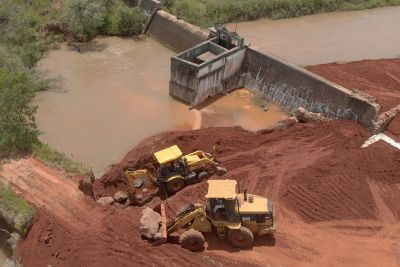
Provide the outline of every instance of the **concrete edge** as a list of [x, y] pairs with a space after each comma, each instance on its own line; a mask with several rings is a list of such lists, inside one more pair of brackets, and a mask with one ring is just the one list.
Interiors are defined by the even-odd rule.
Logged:
[[351, 90], [337, 84], [331, 81], [326, 79], [321, 76], [310, 71], [302, 67], [288, 61], [282, 58], [255, 47], [251, 47], [247, 48], [252, 50], [265, 55], [274, 60], [295, 70], [313, 78], [321, 82], [329, 85], [336, 88], [336, 89], [341, 91], [346, 94], [348, 94], [353, 98], [357, 99], [363, 102], [366, 102], [374, 106], [378, 114], [380, 110], [380, 104], [376, 103], [373, 97], [362, 92], [355, 90]]

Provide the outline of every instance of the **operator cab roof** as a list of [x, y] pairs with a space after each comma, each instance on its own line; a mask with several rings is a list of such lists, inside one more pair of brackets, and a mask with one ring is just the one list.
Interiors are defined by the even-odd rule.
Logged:
[[208, 180], [208, 192], [206, 196], [206, 198], [217, 198], [228, 199], [232, 200], [236, 198], [239, 192], [238, 187], [237, 181], [235, 180], [230, 180], [224, 179], [226, 180]]
[[154, 157], [155, 157], [159, 164], [164, 164], [175, 160], [181, 158], [183, 153], [182, 152], [177, 145], [174, 145], [170, 147], [159, 151], [154, 153]]

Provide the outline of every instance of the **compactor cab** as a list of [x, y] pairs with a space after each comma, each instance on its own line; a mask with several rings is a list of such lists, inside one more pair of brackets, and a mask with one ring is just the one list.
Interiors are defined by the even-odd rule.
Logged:
[[158, 243], [166, 242], [168, 235], [172, 234], [180, 229], [187, 229], [180, 237], [180, 241], [181, 246], [192, 251], [201, 250], [204, 246], [205, 239], [202, 233], [213, 233], [222, 239], [228, 239], [232, 246], [240, 248], [244, 248], [252, 246], [255, 235], [262, 236], [275, 233], [275, 217], [272, 205], [272, 201], [264, 197], [245, 193], [240, 193], [238, 184], [236, 180], [208, 180], [208, 192], [206, 196], [205, 208], [202, 203], [187, 204], [178, 211], [175, 218], [168, 220], [165, 215], [165, 208], [163, 202], [161, 206], [162, 226], [161, 226], [163, 237], [155, 242]]
[[251, 194], [247, 194], [246, 190], [242, 193], [240, 193], [238, 184], [236, 180], [208, 180], [209, 187], [206, 197], [206, 211], [216, 230], [217, 235], [222, 238], [227, 237], [231, 244], [236, 247], [248, 247], [253, 243], [254, 235], [265, 235], [275, 232], [275, 222], [274, 213], [272, 205], [272, 201], [264, 197]]
[[226, 169], [216, 160], [215, 150], [214, 154], [206, 153], [202, 151], [196, 151], [186, 155], [184, 155], [177, 145], [175, 145], [159, 151], [158, 151], [153, 154], [157, 164], [157, 172], [155, 177], [147, 170], [139, 170], [129, 169], [124, 173], [128, 178], [130, 185], [137, 187], [143, 179], [149, 181], [158, 186], [165, 186], [166, 190], [169, 194], [173, 194], [183, 189], [186, 185], [200, 181], [209, 176], [207, 166], [211, 166], [215, 168], [218, 174], [226, 173]]

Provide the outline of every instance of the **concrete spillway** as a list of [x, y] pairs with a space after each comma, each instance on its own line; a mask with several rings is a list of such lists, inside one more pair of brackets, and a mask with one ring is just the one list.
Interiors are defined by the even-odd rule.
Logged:
[[[237, 88], [246, 87], [266, 97], [289, 111], [293, 111], [299, 107], [303, 107], [313, 112], [317, 112], [330, 117], [353, 120], [373, 132], [381, 131], [394, 116], [388, 117], [380, 113], [380, 107], [371, 97], [360, 92], [352, 91], [337, 85], [310, 72], [305, 69], [266, 52], [248, 47], [238, 46], [227, 49], [222, 46], [218, 46], [218, 41], [206, 36], [204, 31], [163, 11], [156, 12], [159, 7], [158, 5], [153, 12], [153, 16], [149, 30], [150, 34], [172, 46], [179, 51], [185, 50], [171, 58], [170, 94], [175, 97], [188, 103], [193, 107], [201, 104], [210, 97], [226, 93]], [[213, 55], [211, 59], [205, 60], [198, 60], [205, 52]], [[195, 43], [201, 43], [190, 48]], [[150, 0], [142, 1], [155, 2]]]

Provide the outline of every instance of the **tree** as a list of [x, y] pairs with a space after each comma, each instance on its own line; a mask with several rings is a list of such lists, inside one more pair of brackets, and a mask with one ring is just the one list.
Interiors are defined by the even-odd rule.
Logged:
[[65, 5], [62, 16], [62, 20], [67, 26], [69, 31], [79, 39], [86, 41], [92, 37], [97, 33], [98, 29], [102, 27], [104, 23], [105, 16], [107, 15], [107, 10], [105, 1], [101, 0], [66, 0]]
[[36, 125], [34, 115], [36, 111], [37, 107], [31, 105], [31, 102], [35, 95], [38, 85], [35, 80], [29, 72], [19, 71], [21, 72], [11, 72], [4, 68], [0, 68], [0, 149], [8, 153], [14, 152], [18, 150], [29, 151], [31, 148], [32, 144], [37, 143], [39, 132]]
[[135, 7], [128, 7], [125, 3], [121, 2], [117, 2], [115, 7], [111, 8], [111, 12], [109, 14], [106, 19], [105, 27], [105, 33], [110, 35], [127, 36], [137, 35], [142, 33], [143, 27], [145, 23], [147, 18], [145, 14], [139, 8]]

